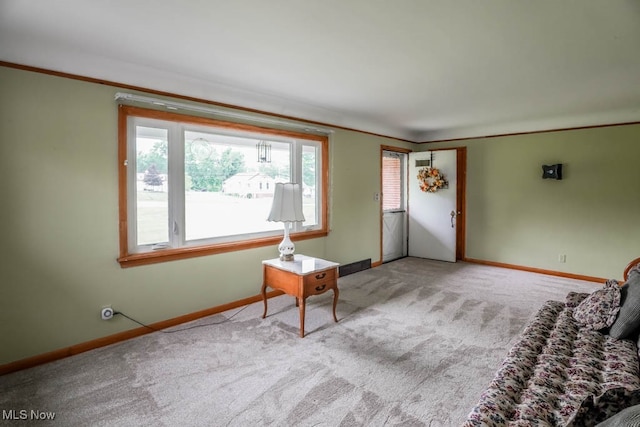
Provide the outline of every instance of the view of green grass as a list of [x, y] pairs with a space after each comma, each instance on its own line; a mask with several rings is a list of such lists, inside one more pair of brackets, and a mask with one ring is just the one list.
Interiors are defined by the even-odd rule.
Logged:
[[[227, 195], [219, 192], [196, 192], [190, 191], [185, 193], [185, 224], [186, 240], [192, 240], [241, 234], [283, 230], [283, 223], [268, 222], [267, 218], [271, 209], [273, 197], [255, 198], [251, 199]], [[151, 244], [167, 242], [169, 229], [168, 222], [168, 196], [167, 192], [143, 191], [137, 191], [137, 218], [138, 244]], [[303, 211], [306, 220], [304, 224], [316, 224], [315, 198], [303, 198]]]

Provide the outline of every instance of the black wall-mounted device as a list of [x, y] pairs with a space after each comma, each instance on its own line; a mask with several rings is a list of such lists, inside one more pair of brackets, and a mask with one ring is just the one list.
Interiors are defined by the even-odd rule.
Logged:
[[542, 167], [543, 173], [542, 178], [545, 179], [552, 179], [561, 180], [562, 178], [562, 164], [556, 164], [552, 165], [543, 165]]

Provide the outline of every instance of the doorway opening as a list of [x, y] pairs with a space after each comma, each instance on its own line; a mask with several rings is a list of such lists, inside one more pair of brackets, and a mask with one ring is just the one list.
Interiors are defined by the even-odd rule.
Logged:
[[[466, 233], [466, 165], [467, 151], [465, 146], [448, 149], [436, 149], [423, 152], [417, 152], [392, 146], [381, 146], [381, 187], [382, 191], [380, 208], [381, 242], [380, 254], [382, 263], [408, 256], [415, 256], [433, 259], [440, 259], [452, 262], [465, 259]], [[430, 253], [431, 248], [441, 245], [434, 233], [424, 231], [425, 226], [418, 224], [418, 220], [424, 222], [422, 215], [432, 210], [436, 196], [432, 197], [427, 205], [420, 207], [420, 200], [434, 195], [411, 189], [412, 185], [417, 188], [417, 167], [424, 167], [426, 159], [434, 162], [435, 167], [444, 166], [443, 173], [452, 178], [446, 192], [447, 198], [453, 198], [452, 204], [444, 207], [443, 214], [435, 216], [434, 222], [442, 222], [435, 230], [448, 230], [449, 237], [453, 231], [453, 241], [448, 244], [450, 248], [445, 258]], [[412, 239], [414, 248], [421, 239], [427, 241], [428, 250], [417, 254], [412, 251]], [[443, 196], [445, 192], [441, 190], [437, 196]], [[429, 227], [433, 229], [433, 225], [428, 221]], [[415, 163], [416, 156], [421, 162]], [[445, 162], [446, 157], [451, 158]]]
[[407, 162], [409, 150], [400, 149], [393, 147], [383, 147], [381, 157], [381, 223], [382, 243], [381, 258], [383, 263], [391, 261], [407, 256], [408, 252], [407, 207]]

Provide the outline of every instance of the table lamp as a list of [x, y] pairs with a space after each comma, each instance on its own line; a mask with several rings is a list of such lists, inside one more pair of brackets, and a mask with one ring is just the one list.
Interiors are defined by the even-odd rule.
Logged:
[[280, 260], [285, 261], [294, 261], [294, 256], [295, 246], [289, 236], [289, 230], [292, 222], [301, 222], [305, 220], [302, 210], [302, 193], [300, 185], [295, 183], [276, 183], [271, 211], [268, 217], [268, 221], [284, 222], [284, 238], [278, 247], [280, 254]]

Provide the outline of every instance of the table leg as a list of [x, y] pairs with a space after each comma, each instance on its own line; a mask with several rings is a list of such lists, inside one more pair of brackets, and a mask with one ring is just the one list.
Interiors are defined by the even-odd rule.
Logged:
[[339, 291], [336, 285], [333, 289], [334, 296], [333, 301], [333, 313], [334, 321], [337, 322], [338, 322], [338, 320], [336, 316], [336, 308], [338, 300], [339, 295]]
[[300, 324], [300, 337], [303, 338], [304, 336], [305, 310], [306, 302], [305, 298], [300, 298], [296, 300], [299, 301]]
[[267, 303], [266, 290], [267, 284], [263, 282], [263, 284], [261, 290], [262, 297], [264, 306], [264, 311], [262, 316], [263, 320], [266, 316], [267, 312]]

